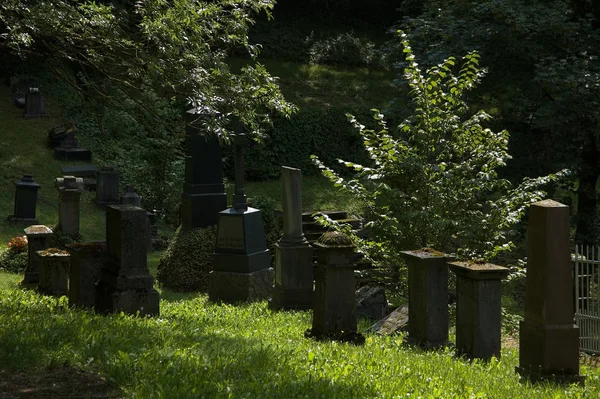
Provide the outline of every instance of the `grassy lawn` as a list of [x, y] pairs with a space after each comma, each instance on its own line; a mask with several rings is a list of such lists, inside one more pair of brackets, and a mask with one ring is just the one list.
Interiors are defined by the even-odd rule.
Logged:
[[304, 338], [303, 333], [311, 324], [311, 312], [270, 312], [265, 302], [235, 306], [209, 303], [204, 295], [161, 301], [161, 317], [143, 319], [122, 315], [100, 316], [88, 311], [68, 309], [65, 299], [46, 297], [13, 287], [15, 276], [0, 273], [0, 368], [28, 370], [66, 365], [103, 374], [118, 387], [123, 397], [158, 398], [385, 398], [415, 397], [430, 398], [596, 398], [600, 394], [599, 369], [583, 366], [582, 373], [588, 376], [585, 387], [521, 383], [514, 371], [519, 359], [515, 349], [503, 349], [502, 359], [485, 362], [471, 362], [454, 356], [452, 349], [428, 352], [402, 344], [402, 335], [382, 337], [363, 331], [368, 339], [363, 347], [331, 342], [318, 342]]

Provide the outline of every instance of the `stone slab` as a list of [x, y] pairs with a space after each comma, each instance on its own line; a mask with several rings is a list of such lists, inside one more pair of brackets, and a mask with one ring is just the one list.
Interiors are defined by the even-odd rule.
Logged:
[[274, 276], [274, 268], [267, 268], [251, 273], [240, 273], [217, 271], [211, 272], [209, 276], [209, 288], [208, 293], [210, 301], [237, 302], [245, 302], [267, 300], [271, 295]]
[[402, 305], [395, 310], [391, 313], [383, 318], [373, 325], [370, 329], [376, 333], [382, 335], [388, 335], [393, 334], [399, 332], [405, 328], [409, 322], [409, 309], [408, 305]]
[[67, 165], [61, 166], [61, 171], [63, 175], [67, 175], [79, 177], [93, 177], [95, 182], [95, 178], [98, 168], [94, 165], [89, 164], [85, 165]]

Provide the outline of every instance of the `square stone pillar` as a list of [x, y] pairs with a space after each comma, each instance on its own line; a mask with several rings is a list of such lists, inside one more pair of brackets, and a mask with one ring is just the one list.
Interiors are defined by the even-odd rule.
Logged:
[[434, 251], [425, 250], [401, 251], [401, 253], [407, 262], [408, 270], [409, 312], [408, 334], [407, 342], [429, 348], [437, 348], [448, 344], [448, 261], [454, 260], [454, 257]]
[[105, 166], [96, 173], [96, 203], [101, 206], [110, 205], [115, 205], [119, 203], [119, 173], [112, 167]]
[[68, 252], [57, 248], [49, 248], [37, 252], [40, 264], [40, 277], [38, 285], [38, 291], [44, 294], [56, 296], [68, 295], [69, 266], [70, 262], [70, 256]]
[[147, 217], [144, 209], [131, 205], [109, 205], [106, 209], [106, 242], [108, 259], [101, 272], [100, 279], [96, 285], [96, 300], [95, 307], [98, 312], [122, 312], [135, 315], [139, 312], [139, 316], [154, 315], [159, 315], [159, 294], [153, 287], [153, 279], [149, 273], [147, 265]]
[[181, 206], [181, 225], [184, 230], [196, 228], [201, 228], [216, 225], [219, 212], [227, 209], [227, 198], [222, 173], [222, 159], [220, 143], [216, 134], [211, 134], [207, 127], [207, 120], [212, 117], [210, 113], [203, 109], [193, 109], [186, 112], [185, 119], [187, 125], [185, 144], [186, 151], [185, 164], [185, 181], [183, 187]]
[[275, 246], [275, 284], [272, 298], [269, 304], [272, 309], [312, 309], [314, 294], [313, 287], [313, 250], [303, 234], [302, 227], [301, 170], [283, 166], [282, 171], [283, 201], [283, 236]]
[[30, 87], [26, 95], [25, 102], [25, 110], [24, 119], [30, 119], [39, 118], [45, 116], [44, 98], [39, 91], [38, 87]]
[[69, 275], [69, 305], [88, 308], [93, 308], [95, 304], [95, 286], [100, 278], [101, 272], [108, 260], [105, 242], [87, 242], [85, 243], [75, 243], [66, 245], [70, 256], [71, 261]]
[[570, 230], [569, 207], [552, 200], [544, 200], [531, 205], [529, 211], [528, 234], [528, 253], [525, 304], [525, 319], [520, 323], [519, 362], [517, 370], [521, 375], [532, 380], [549, 379], [567, 382], [583, 382], [583, 377], [579, 375], [579, 330], [574, 321], [572, 264], [570, 259], [569, 236]]
[[65, 176], [62, 178], [56, 178], [55, 185], [59, 193], [59, 219], [58, 228], [64, 235], [78, 235], [80, 230], [80, 197], [84, 190], [84, 186], [83, 179], [72, 176]]
[[34, 181], [32, 175], [24, 175], [20, 180], [14, 182], [15, 188], [14, 214], [9, 216], [8, 219], [10, 225], [34, 225], [38, 223], [36, 218], [37, 194], [41, 186]]
[[501, 280], [508, 276], [509, 269], [499, 266], [485, 263], [467, 262], [454, 262], [449, 264], [450, 269], [457, 276], [456, 342], [457, 352], [472, 359], [477, 358], [487, 360], [494, 356], [500, 359], [501, 347]]
[[52, 229], [44, 225], [33, 225], [24, 229], [24, 231], [28, 241], [28, 264], [24, 274], [24, 278], [22, 285], [29, 288], [37, 287], [39, 282], [41, 265], [40, 260], [37, 255], [37, 251], [38, 251], [48, 248], [48, 242], [53, 233]]

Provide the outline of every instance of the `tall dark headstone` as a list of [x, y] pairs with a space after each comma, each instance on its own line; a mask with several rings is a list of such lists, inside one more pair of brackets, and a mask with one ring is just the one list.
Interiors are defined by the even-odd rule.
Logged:
[[186, 143], [185, 176], [181, 204], [181, 223], [184, 230], [207, 227], [217, 224], [218, 213], [227, 208], [227, 199], [222, 174], [222, 164], [221, 149], [218, 138], [215, 134], [208, 132], [207, 123], [211, 115], [205, 108], [187, 110], [186, 117]]
[[25, 270], [24, 279], [22, 285], [29, 288], [36, 287], [39, 282], [40, 269], [41, 267], [40, 260], [37, 256], [37, 251], [38, 251], [48, 248], [48, 243], [53, 234], [53, 230], [44, 225], [32, 225], [24, 229], [28, 242], [28, 264]]
[[427, 348], [435, 348], [446, 345], [448, 341], [448, 270], [447, 261], [454, 260], [452, 256], [428, 250], [401, 251], [401, 253], [408, 265], [409, 317], [407, 342]]
[[45, 116], [44, 98], [37, 87], [30, 87], [26, 95], [25, 102], [25, 111], [24, 118], [27, 119], [39, 118], [40, 117]]
[[75, 235], [79, 234], [80, 226], [80, 197], [84, 190], [84, 186], [83, 179], [72, 176], [64, 176], [64, 177], [56, 179], [55, 186], [59, 193], [59, 219], [58, 228], [64, 235]]
[[106, 209], [106, 242], [108, 258], [101, 272], [100, 279], [96, 286], [96, 300], [95, 309], [101, 313], [122, 312], [134, 315], [138, 313], [142, 316], [159, 314], [159, 294], [153, 287], [153, 279], [149, 273], [147, 263], [147, 235], [146, 230], [148, 225], [146, 213], [144, 209], [131, 205], [109, 205]]
[[458, 353], [472, 359], [476, 358], [488, 360], [493, 356], [499, 358], [501, 350], [501, 280], [508, 276], [509, 269], [499, 266], [485, 263], [469, 262], [451, 262], [448, 267], [457, 276], [456, 289], [457, 302], [456, 313], [456, 347]]
[[301, 170], [283, 166], [282, 171], [283, 201], [283, 235], [275, 246], [275, 283], [272, 300], [269, 305], [274, 309], [312, 309], [314, 296], [313, 285], [313, 250], [304, 235], [302, 229], [302, 209]]
[[209, 277], [209, 298], [213, 301], [219, 300], [228, 302], [249, 301], [266, 299], [271, 295], [274, 271], [270, 266], [270, 256], [266, 244], [265, 232], [260, 210], [248, 207], [244, 187], [244, 168], [243, 147], [247, 141], [246, 134], [239, 133], [234, 136], [235, 152], [235, 192], [233, 200], [234, 206], [219, 213], [217, 225], [217, 241], [213, 261], [214, 270]]
[[99, 280], [102, 269], [108, 260], [105, 242], [85, 242], [68, 244], [67, 249], [70, 255], [69, 284], [69, 305], [89, 308], [93, 308], [95, 304], [95, 285]]
[[583, 377], [579, 375], [579, 330], [574, 321], [572, 264], [570, 260], [569, 237], [570, 230], [569, 207], [552, 200], [544, 200], [531, 205], [529, 211], [528, 234], [528, 253], [525, 304], [525, 316], [520, 325], [519, 356], [519, 366], [517, 370], [521, 375], [532, 380], [548, 379], [567, 382], [583, 382]]
[[36, 217], [37, 197], [37, 193], [40, 187], [33, 179], [32, 175], [24, 175], [20, 180], [15, 182], [15, 191], [14, 214], [8, 217], [9, 224], [19, 224], [32, 225], [38, 223]]
[[135, 191], [133, 187], [134, 186], [128, 185], [126, 191], [120, 198], [120, 204], [123, 205], [130, 205], [138, 207], [142, 206], [141, 205], [141, 198]]
[[97, 172], [96, 177], [96, 203], [101, 206], [110, 205], [115, 205], [119, 203], [119, 173], [112, 167], [106, 166]]

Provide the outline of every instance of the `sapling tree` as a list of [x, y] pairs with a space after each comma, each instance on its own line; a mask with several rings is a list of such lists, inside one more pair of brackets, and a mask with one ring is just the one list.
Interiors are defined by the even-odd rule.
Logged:
[[[353, 235], [355, 242], [364, 254], [380, 264], [399, 264], [398, 251], [430, 246], [442, 251], [456, 253], [459, 257], [492, 259], [502, 252], [514, 247], [515, 228], [529, 204], [543, 198], [542, 186], [566, 172], [535, 178], [526, 178], [516, 188], [497, 174], [510, 158], [508, 151], [509, 134], [506, 130], [495, 132], [484, 126], [490, 117], [485, 111], [471, 112], [465, 101], [465, 94], [475, 86], [486, 72], [479, 67], [479, 53], [469, 52], [458, 66], [454, 56], [422, 73], [406, 37], [400, 30], [400, 35], [407, 67], [403, 70], [414, 109], [412, 115], [393, 129], [389, 129], [383, 114], [373, 109], [376, 129], [367, 128], [351, 115], [347, 116], [363, 137], [365, 147], [374, 163], [368, 166], [342, 160], [338, 161], [356, 172], [352, 178], [344, 178], [313, 156], [313, 161], [334, 185], [353, 194], [364, 206], [365, 229], [370, 233], [363, 239]], [[350, 233], [350, 226], [342, 226], [324, 217], [319, 217], [321, 222]]]

